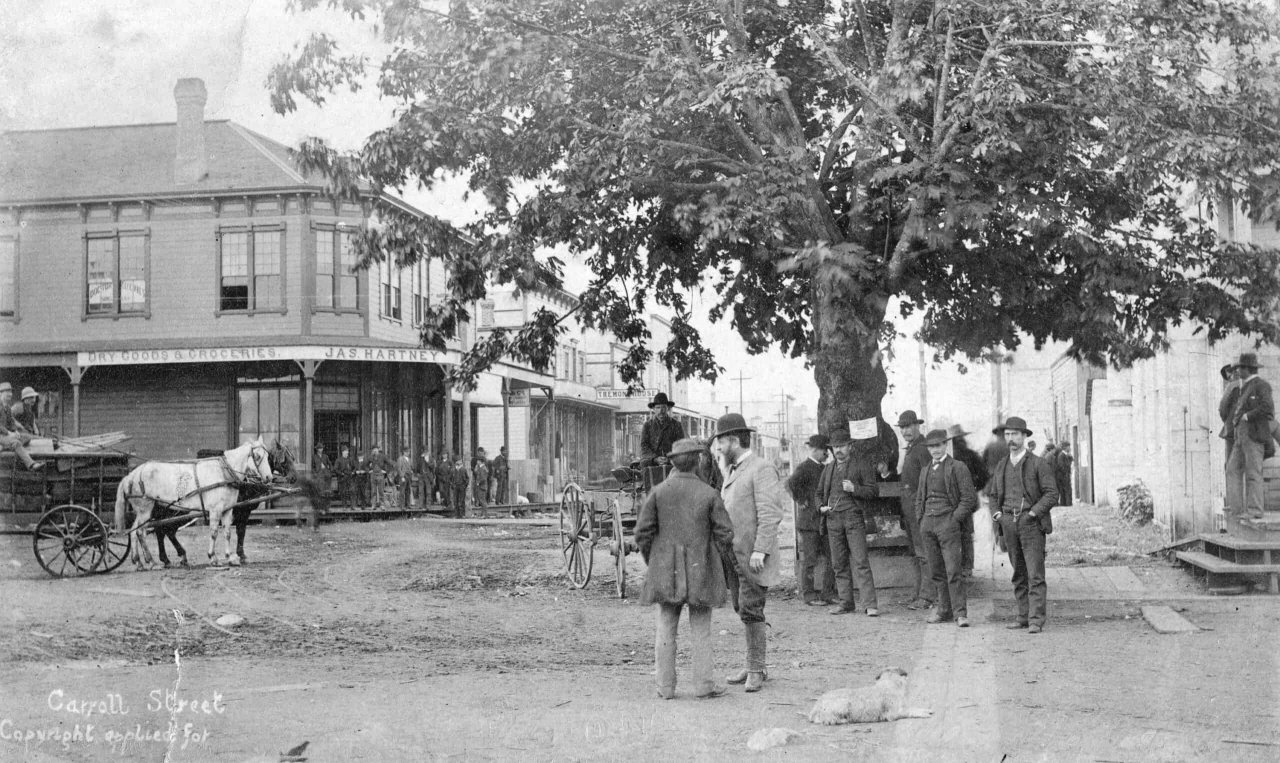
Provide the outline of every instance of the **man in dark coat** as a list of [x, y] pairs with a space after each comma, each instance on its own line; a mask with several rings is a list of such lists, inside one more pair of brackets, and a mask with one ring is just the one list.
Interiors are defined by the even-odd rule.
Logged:
[[429, 505], [436, 503], [436, 467], [428, 450], [424, 449], [418, 462], [418, 471], [421, 494], [421, 507], [425, 508]]
[[1224, 383], [1224, 389], [1218, 406], [1220, 418], [1223, 423], [1219, 435], [1225, 442], [1225, 454], [1224, 467], [1229, 463], [1233, 448], [1234, 440], [1234, 433], [1231, 420], [1239, 393], [1241, 384], [1235, 365], [1230, 363], [1223, 366], [1220, 370], [1220, 374]]
[[454, 518], [465, 518], [468, 499], [468, 487], [471, 481], [471, 477], [463, 457], [459, 456], [455, 461], [452, 472], [451, 481], [453, 492], [452, 500]]
[[937, 593], [937, 606], [926, 621], [931, 624], [953, 621], [960, 627], [968, 627], [966, 583], [963, 577], [962, 558], [962, 524], [977, 508], [977, 496], [967, 466], [947, 454], [948, 432], [936, 428], [923, 438], [932, 460], [923, 470], [916, 496], [915, 506], [928, 556], [930, 573]]
[[1047, 586], [1045, 582], [1046, 536], [1052, 532], [1051, 508], [1057, 503], [1057, 490], [1053, 475], [1048, 465], [1026, 447], [1026, 439], [1032, 434], [1021, 417], [1009, 417], [1005, 423], [992, 431], [1003, 434], [1009, 446], [1009, 454], [998, 463], [990, 478], [991, 511], [1005, 542], [1013, 571], [1012, 580], [1018, 608], [1018, 618], [1009, 628], [1028, 628], [1030, 633], [1041, 633], [1047, 617]]
[[[800, 557], [797, 575], [798, 588], [805, 603], [812, 606], [836, 603], [837, 592], [834, 579], [829, 546], [824, 521], [818, 510], [820, 504], [817, 497], [818, 484], [828, 457], [828, 437], [819, 434], [811, 436], [806, 444], [810, 455], [793, 472], [785, 484], [795, 503], [795, 526]], [[815, 579], [821, 579], [821, 593], [815, 587]]]
[[500, 447], [499, 453], [493, 460], [491, 466], [492, 477], [495, 483], [494, 502], [503, 505], [508, 503], [508, 484], [510, 469], [506, 445]]
[[687, 605], [692, 642], [691, 650], [697, 698], [722, 696], [727, 689], [712, 679], [711, 608], [724, 606], [727, 599], [724, 560], [734, 560], [733, 527], [720, 494], [697, 476], [696, 469], [702, 458], [703, 444], [691, 438], [675, 442], [669, 452], [675, 470], [649, 493], [641, 509], [635, 529], [635, 541], [648, 567], [640, 598], [641, 604], [658, 604], [655, 641], [655, 658], [658, 696], [668, 700], [675, 697], [677, 632], [681, 609]]
[[1053, 463], [1055, 478], [1055, 483], [1058, 489], [1059, 497], [1058, 506], [1071, 506], [1073, 502], [1073, 491], [1072, 466], [1074, 459], [1071, 453], [1071, 444], [1064, 441], [1059, 447]]
[[884, 476], [888, 475], [887, 466], [882, 462], [874, 464], [872, 459], [877, 455], [875, 438], [853, 442], [848, 431], [842, 429], [832, 435], [831, 444], [835, 450], [835, 459], [827, 464], [820, 479], [818, 493], [820, 511], [824, 514], [839, 598], [839, 604], [828, 612], [834, 616], [856, 612], [860, 606], [872, 617], [878, 616], [878, 605], [866, 538], [868, 517], [874, 512], [874, 500], [878, 497], [877, 470]]
[[23, 389], [21, 395], [21, 401], [12, 405], [11, 411], [16, 422], [27, 433], [33, 437], [43, 437], [44, 435], [39, 425], [38, 418], [39, 397], [34, 388], [28, 386]]
[[914, 579], [914, 590], [911, 601], [907, 605], [908, 609], [927, 609], [933, 607], [934, 595], [932, 581], [925, 574], [927, 563], [923, 541], [914, 508], [919, 477], [922, 469], [931, 461], [921, 435], [920, 426], [925, 423], [913, 410], [906, 410], [900, 416], [897, 424], [906, 445], [899, 472], [901, 487], [900, 506], [902, 527], [908, 543]]
[[[983, 458], [969, 447], [966, 440], [967, 433], [958, 425], [954, 425], [948, 431], [952, 447], [952, 456], [968, 468], [975, 490], [981, 493], [987, 484], [989, 472]], [[974, 515], [971, 511], [961, 522], [962, 540], [962, 569], [965, 577], [971, 577], [974, 566]]]
[[389, 476], [395, 474], [395, 466], [382, 451], [380, 446], [374, 445], [364, 466], [369, 473], [369, 484], [371, 496], [370, 508], [384, 508], [386, 504], [385, 488], [388, 484]]
[[446, 452], [440, 452], [436, 475], [436, 488], [440, 497], [440, 501], [448, 513], [452, 513], [454, 504], [454, 489], [453, 484], [455, 476], [452, 457]]
[[333, 467], [333, 463], [325, 451], [325, 445], [321, 442], [316, 442], [313, 452], [311, 468], [316, 483], [325, 494], [331, 490], [331, 482]]
[[641, 467], [667, 464], [667, 455], [674, 443], [686, 437], [682, 424], [669, 415], [673, 404], [664, 392], [658, 392], [649, 404], [649, 408], [653, 411], [653, 415], [643, 426], [641, 437]]
[[1267, 442], [1271, 438], [1270, 425], [1274, 415], [1274, 403], [1270, 385], [1258, 375], [1259, 364], [1255, 353], [1242, 353], [1235, 366], [1240, 382], [1240, 388], [1231, 412], [1230, 423], [1233, 435], [1232, 449], [1226, 468], [1225, 510], [1228, 515], [1239, 517], [1262, 518], [1264, 510], [1264, 487], [1262, 467]]
[[340, 454], [333, 464], [333, 472], [336, 478], [339, 498], [349, 508], [358, 508], [354, 503], [353, 489], [357, 464], [351, 456], [351, 449], [345, 442], [340, 449]]

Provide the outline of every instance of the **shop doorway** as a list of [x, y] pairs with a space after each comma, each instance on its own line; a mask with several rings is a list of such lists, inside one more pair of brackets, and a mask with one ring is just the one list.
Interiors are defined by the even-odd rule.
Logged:
[[353, 446], [352, 456], [355, 456], [359, 448], [359, 431], [360, 417], [359, 413], [349, 412], [316, 411], [314, 420], [315, 430], [315, 441], [324, 445], [326, 452], [334, 458], [339, 457], [341, 445], [346, 444]]

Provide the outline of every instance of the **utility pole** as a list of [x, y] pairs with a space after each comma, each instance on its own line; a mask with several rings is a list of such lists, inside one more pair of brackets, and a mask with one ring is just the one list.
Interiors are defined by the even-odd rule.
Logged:
[[743, 386], [743, 381], [747, 380], [751, 380], [751, 377], [743, 377], [741, 370], [737, 377], [730, 377], [736, 379], [739, 383], [739, 413], [745, 417]]
[[926, 362], [926, 348], [924, 342], [918, 342], [919, 354], [920, 401], [920, 418], [929, 422], [928, 407], [928, 400], [926, 374], [927, 363]]

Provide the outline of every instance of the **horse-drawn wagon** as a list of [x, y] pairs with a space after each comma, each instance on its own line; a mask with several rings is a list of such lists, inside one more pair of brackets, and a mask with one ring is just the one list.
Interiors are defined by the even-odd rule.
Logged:
[[612, 471], [614, 485], [584, 488], [575, 483], [569, 483], [564, 490], [559, 512], [560, 541], [568, 581], [575, 588], [581, 589], [588, 584], [593, 570], [594, 550], [597, 545], [606, 544], [615, 569], [615, 590], [619, 598], [626, 598], [626, 559], [629, 554], [639, 551], [633, 537], [640, 510], [650, 489], [670, 473], [670, 466], [656, 466], [645, 469], [623, 467]]
[[[34, 471], [21, 465], [12, 453], [0, 453], [0, 509], [10, 526], [34, 523], [33, 549], [40, 566], [56, 578], [104, 573], [118, 568], [129, 555], [140, 565], [139, 549], [150, 563], [151, 557], [143, 539], [148, 530], [177, 528], [208, 519], [215, 533], [220, 523], [226, 535], [226, 557], [230, 560], [229, 520], [233, 511], [303, 491], [299, 487], [272, 484], [271, 454], [260, 441], [244, 444], [216, 457], [190, 461], [148, 462], [132, 467], [134, 456], [82, 438], [81, 442], [33, 439], [28, 449], [34, 459], [45, 463], [45, 467]], [[146, 481], [138, 475], [148, 468]], [[173, 480], [166, 479], [162, 473], [171, 472]], [[240, 491], [244, 488], [250, 495], [246, 500]], [[208, 555], [213, 558], [213, 538]]]

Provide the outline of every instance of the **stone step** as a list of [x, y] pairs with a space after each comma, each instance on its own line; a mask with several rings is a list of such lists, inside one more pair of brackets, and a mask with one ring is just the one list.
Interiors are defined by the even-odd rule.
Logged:
[[1228, 533], [1202, 533], [1197, 537], [1201, 542], [1224, 548], [1239, 550], [1280, 551], [1280, 534], [1275, 539], [1263, 540], [1242, 537]]

